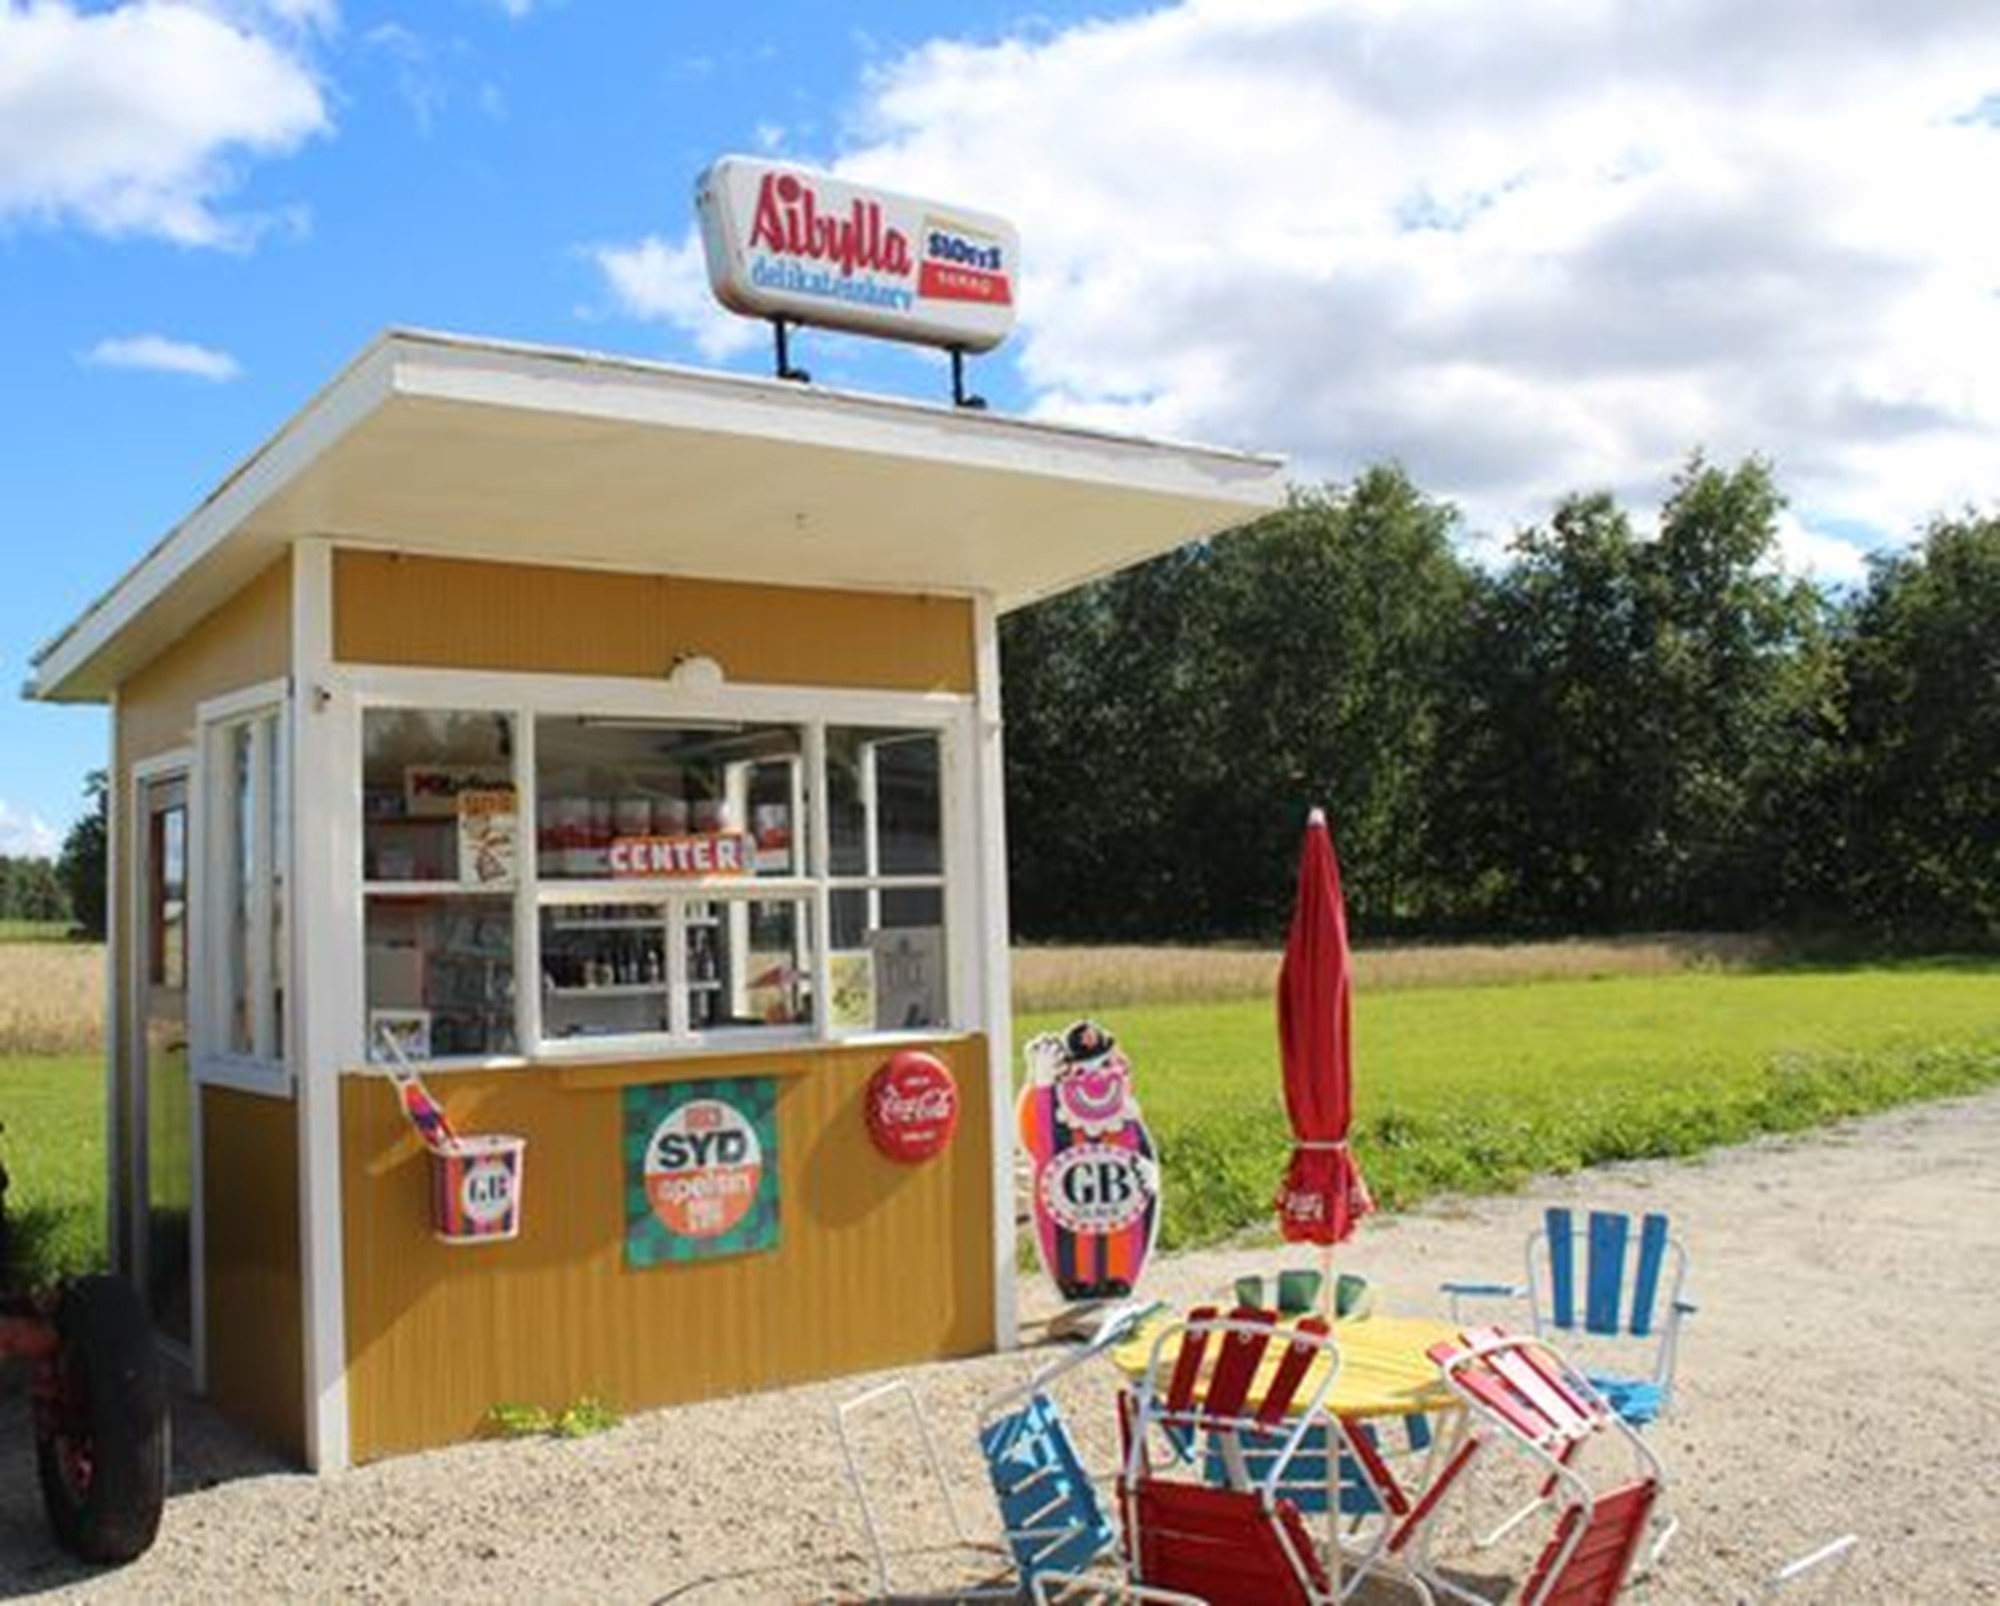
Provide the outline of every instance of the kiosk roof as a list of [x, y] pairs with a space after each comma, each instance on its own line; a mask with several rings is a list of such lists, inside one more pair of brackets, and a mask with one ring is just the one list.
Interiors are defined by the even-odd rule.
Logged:
[[97, 701], [302, 536], [436, 554], [831, 588], [990, 594], [1007, 611], [1244, 522], [1283, 502], [1282, 460], [602, 355], [421, 332], [391, 331], [378, 338], [67, 629], [37, 652], [28, 694], [55, 701]]

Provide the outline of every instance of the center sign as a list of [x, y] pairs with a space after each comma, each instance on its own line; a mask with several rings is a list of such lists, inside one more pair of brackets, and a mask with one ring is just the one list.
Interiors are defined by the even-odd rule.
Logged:
[[722, 304], [739, 313], [946, 347], [970, 353], [987, 351], [1005, 339], [1014, 322], [1019, 246], [1014, 226], [992, 215], [851, 184], [822, 173], [750, 158], [726, 157], [715, 162], [697, 182], [697, 201], [712, 289]]

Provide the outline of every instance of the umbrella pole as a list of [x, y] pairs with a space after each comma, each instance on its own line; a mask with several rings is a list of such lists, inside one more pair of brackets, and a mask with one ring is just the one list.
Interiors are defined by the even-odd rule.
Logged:
[[[1324, 1564], [1335, 1600], [1340, 1598], [1343, 1559], [1340, 1540], [1343, 1429], [1330, 1417], [1327, 1427], [1326, 1463], [1327, 1467], [1327, 1542]], [[1324, 1317], [1331, 1335], [1337, 1314], [1336, 1285], [1334, 1271], [1334, 1245], [1328, 1243], [1322, 1246], [1322, 1293]]]

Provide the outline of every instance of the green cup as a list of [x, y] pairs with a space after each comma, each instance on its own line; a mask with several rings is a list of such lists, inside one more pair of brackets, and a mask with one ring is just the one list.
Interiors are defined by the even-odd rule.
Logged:
[[1234, 1286], [1237, 1308], [1259, 1309], [1264, 1308], [1263, 1290], [1264, 1281], [1261, 1275], [1251, 1274], [1236, 1278]]
[[1277, 1280], [1277, 1308], [1282, 1315], [1301, 1315], [1311, 1313], [1316, 1307], [1322, 1285], [1322, 1273], [1313, 1269], [1290, 1269], [1279, 1272]]
[[1342, 1319], [1359, 1319], [1370, 1314], [1373, 1306], [1372, 1289], [1366, 1278], [1358, 1274], [1342, 1273], [1337, 1277], [1335, 1298], [1336, 1316]]

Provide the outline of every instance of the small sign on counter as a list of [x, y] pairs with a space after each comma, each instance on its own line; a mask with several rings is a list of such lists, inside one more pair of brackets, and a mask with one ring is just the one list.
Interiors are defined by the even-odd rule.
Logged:
[[674, 836], [616, 837], [610, 843], [608, 865], [613, 878], [676, 879], [747, 875], [753, 863], [752, 837], [742, 832], [713, 832]]
[[513, 888], [517, 871], [518, 841], [518, 813], [513, 789], [470, 789], [457, 794], [458, 842], [458, 878], [461, 884], [499, 891]]

